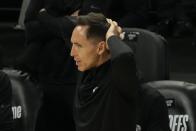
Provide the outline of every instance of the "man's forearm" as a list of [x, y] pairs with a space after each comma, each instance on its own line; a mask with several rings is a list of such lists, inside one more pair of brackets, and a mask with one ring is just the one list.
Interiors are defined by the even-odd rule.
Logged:
[[115, 36], [111, 36], [108, 40], [107, 42], [108, 44], [111, 55], [111, 58], [112, 60], [118, 56], [125, 53], [132, 53], [132, 51], [130, 47], [129, 47], [123, 42], [122, 41], [120, 38], [121, 37]]

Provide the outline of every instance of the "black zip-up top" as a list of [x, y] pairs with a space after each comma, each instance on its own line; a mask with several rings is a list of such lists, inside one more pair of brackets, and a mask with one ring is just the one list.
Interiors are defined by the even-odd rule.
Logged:
[[77, 88], [75, 101], [74, 108], [76, 127], [77, 131], [135, 131], [136, 119], [136, 94], [138, 86], [138, 80], [136, 74], [136, 68], [135, 63], [131, 49], [116, 36], [113, 36], [108, 39], [108, 44], [111, 54], [111, 59], [106, 62], [100, 66], [96, 68], [91, 69], [87, 71], [85, 71]]

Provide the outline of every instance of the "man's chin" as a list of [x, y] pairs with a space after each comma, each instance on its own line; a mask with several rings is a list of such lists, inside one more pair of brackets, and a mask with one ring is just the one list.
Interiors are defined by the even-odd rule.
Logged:
[[85, 69], [78, 66], [78, 70], [81, 72], [84, 72], [85, 70]]

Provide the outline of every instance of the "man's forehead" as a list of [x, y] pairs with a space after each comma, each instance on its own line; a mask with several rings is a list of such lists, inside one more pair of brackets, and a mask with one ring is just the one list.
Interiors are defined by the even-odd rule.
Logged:
[[72, 34], [71, 41], [81, 40], [81, 38], [84, 39], [86, 38], [86, 27], [84, 26], [79, 26], [81, 25], [77, 26], [76, 26], [73, 31]]
[[88, 27], [86, 26], [82, 26], [78, 25], [80, 26], [76, 26], [74, 30], [75, 33], [81, 35], [82, 36], [86, 36], [86, 31]]
[[76, 29], [78, 31], [84, 30], [82, 29], [85, 27], [81, 26], [76, 26], [75, 30]]

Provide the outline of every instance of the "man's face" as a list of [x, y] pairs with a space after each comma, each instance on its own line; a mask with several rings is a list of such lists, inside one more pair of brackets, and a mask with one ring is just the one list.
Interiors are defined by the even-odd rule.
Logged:
[[86, 31], [88, 27], [86, 26], [76, 26], [74, 30], [73, 31], [71, 39], [72, 44], [71, 55], [72, 56], [73, 56], [79, 71], [85, 71], [89, 69], [93, 68], [97, 66], [99, 60], [98, 49], [98, 44], [94, 41], [90, 39], [87, 39], [86, 35]]

